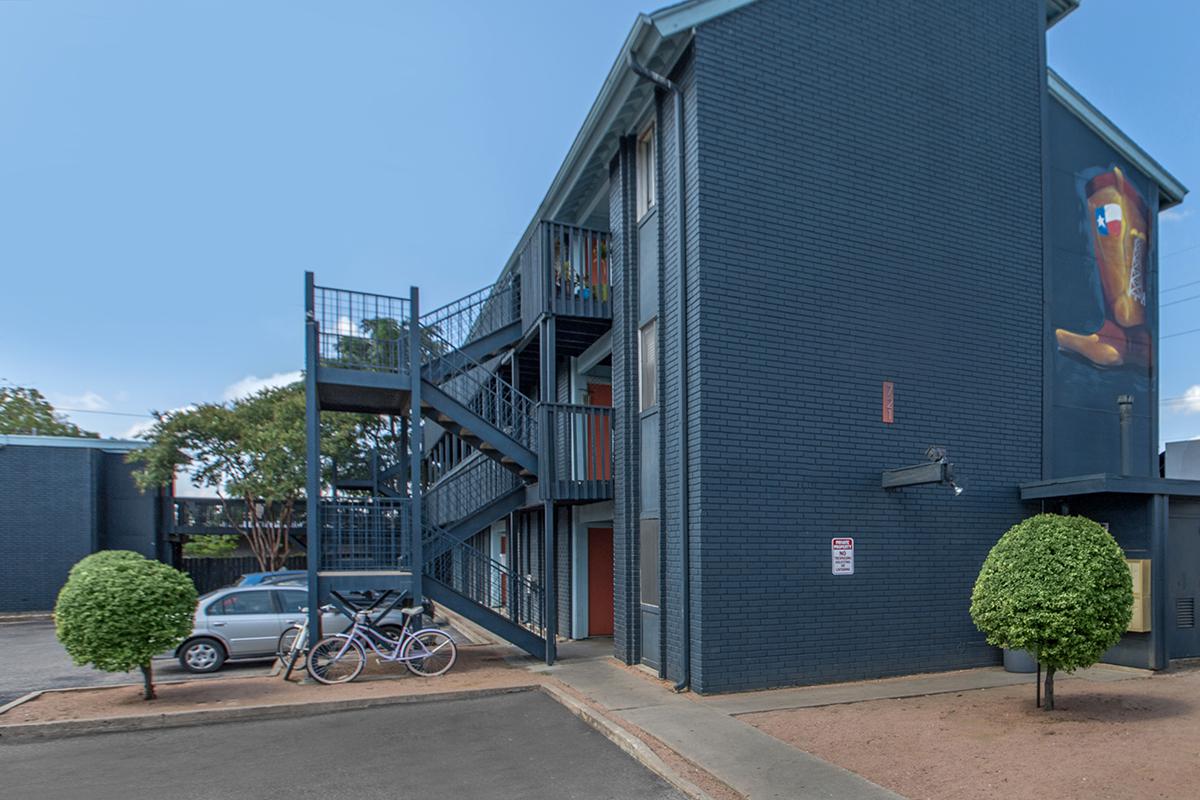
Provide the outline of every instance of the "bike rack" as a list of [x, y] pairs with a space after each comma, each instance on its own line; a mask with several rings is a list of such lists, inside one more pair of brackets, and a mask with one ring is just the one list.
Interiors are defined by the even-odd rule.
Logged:
[[[409, 592], [393, 589], [386, 589], [368, 607], [355, 602], [335, 589], [331, 590], [330, 594], [337, 611], [345, 616], [353, 622], [357, 614], [363, 611], [367, 612], [369, 622], [373, 627], [380, 622], [409, 596]], [[371, 600], [374, 593], [369, 591], [361, 593], [364, 600]], [[388, 604], [382, 611], [375, 613], [377, 609], [389, 600]]]

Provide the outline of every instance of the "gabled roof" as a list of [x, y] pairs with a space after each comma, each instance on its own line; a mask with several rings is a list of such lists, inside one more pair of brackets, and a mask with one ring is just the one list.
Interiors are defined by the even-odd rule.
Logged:
[[1160, 196], [1160, 211], [1182, 202], [1188, 190], [1184, 185], [1164, 168], [1055, 72], [1048, 69], [1048, 86], [1051, 97], [1059, 102], [1119, 153], [1122, 157], [1157, 184]]

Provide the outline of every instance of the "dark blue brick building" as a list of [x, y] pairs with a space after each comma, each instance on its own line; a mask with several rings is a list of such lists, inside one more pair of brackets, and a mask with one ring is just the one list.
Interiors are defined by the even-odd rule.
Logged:
[[147, 446], [144, 442], [64, 437], [0, 435], [0, 611], [46, 611], [52, 609], [70, 568], [80, 559], [98, 550], [119, 549], [136, 551], [149, 558], [167, 559], [162, 521], [163, 493], [140, 493], [132, 478], [132, 466], [124, 461], [129, 450]]
[[[1200, 643], [1176, 612], [1199, 590], [1175, 564], [1200, 562], [1193, 535], [1197, 482], [1163, 479], [1157, 467], [1157, 213], [1183, 199], [1186, 189], [1045, 65], [1045, 30], [1075, 9], [1073, 0], [972, 3], [689, 0], [637, 20], [548, 194], [494, 286], [422, 315], [416, 289], [405, 299], [308, 285], [309, 408], [408, 415], [409, 447], [367, 487], [329, 499], [309, 523], [323, 556], [310, 561], [312, 586], [401, 584], [453, 608], [550, 661], [558, 638], [612, 635], [615, 656], [707, 693], [998, 664], [967, 612], [971, 587], [987, 551], [1010, 525], [1042, 508], [1087, 514], [1107, 522], [1130, 556], [1154, 564], [1154, 625], [1131, 634], [1110, 656], [1121, 663], [1161, 667], [1169, 655], [1200, 654]], [[366, 553], [346, 515], [377, 519], [381, 508], [397, 510], [400, 549]], [[946, 480], [885, 490], [884, 472], [923, 463]], [[853, 574], [834, 574], [833, 539], [853, 538]], [[312, 453], [309, 493], [321, 491], [320, 461]], [[380, 525], [366, 539], [395, 536]]]

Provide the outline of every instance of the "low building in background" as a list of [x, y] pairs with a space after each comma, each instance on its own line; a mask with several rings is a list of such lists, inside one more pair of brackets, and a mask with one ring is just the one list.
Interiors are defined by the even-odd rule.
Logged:
[[147, 557], [167, 560], [168, 552], [164, 535], [164, 509], [170, 494], [166, 491], [141, 493], [132, 479], [133, 466], [124, 461], [128, 452], [148, 446], [144, 441], [15, 435], [0, 435], [0, 612], [51, 610], [72, 564], [97, 550], [120, 549], [136, 551]]

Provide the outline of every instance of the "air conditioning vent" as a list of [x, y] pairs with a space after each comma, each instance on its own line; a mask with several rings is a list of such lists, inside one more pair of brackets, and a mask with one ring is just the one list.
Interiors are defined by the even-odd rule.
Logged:
[[1176, 627], [1179, 629], [1190, 629], [1195, 627], [1195, 601], [1194, 597], [1176, 598]]

